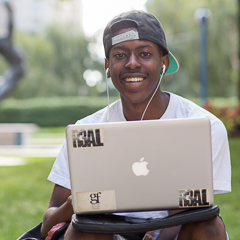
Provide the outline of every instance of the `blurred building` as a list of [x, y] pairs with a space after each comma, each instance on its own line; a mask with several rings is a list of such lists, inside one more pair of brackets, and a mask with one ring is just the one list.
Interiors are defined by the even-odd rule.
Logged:
[[[53, 23], [63, 24], [83, 31], [82, 8], [82, 0], [20, 0], [7, 0], [12, 6], [14, 13], [14, 25], [16, 30], [32, 33], [38, 33], [42, 31], [45, 27]], [[0, 0], [0, 36], [3, 36], [6, 30], [7, 24], [7, 13], [4, 4], [4, 0]]]

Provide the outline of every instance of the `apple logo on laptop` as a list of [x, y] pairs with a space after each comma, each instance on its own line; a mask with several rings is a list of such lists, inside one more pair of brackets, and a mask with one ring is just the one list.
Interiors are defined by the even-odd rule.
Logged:
[[139, 162], [134, 162], [132, 166], [132, 170], [135, 175], [138, 176], [144, 176], [148, 175], [149, 171], [149, 169], [147, 169], [147, 166], [148, 162], [144, 161], [144, 157], [142, 157]]

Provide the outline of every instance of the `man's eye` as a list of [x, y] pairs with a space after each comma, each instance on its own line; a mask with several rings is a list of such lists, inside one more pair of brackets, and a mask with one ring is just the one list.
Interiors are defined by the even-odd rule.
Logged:
[[142, 54], [141, 52], [141, 56], [146, 57], [151, 56], [151, 53], [147, 52], [143, 52]]
[[125, 54], [120, 53], [115, 55], [117, 58], [121, 58], [125, 57]]

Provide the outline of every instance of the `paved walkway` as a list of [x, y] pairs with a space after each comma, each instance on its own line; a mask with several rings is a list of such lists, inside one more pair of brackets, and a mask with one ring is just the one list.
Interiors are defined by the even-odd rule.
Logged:
[[1, 157], [0, 155], [0, 166], [14, 166], [25, 165], [27, 161], [25, 160], [27, 159], [16, 157]]
[[58, 154], [61, 148], [62, 144], [56, 145], [24, 145], [20, 146], [12, 145], [11, 146], [7, 145], [3, 146], [0, 146], [0, 156], [5, 156], [24, 157], [56, 157]]
[[26, 157], [57, 157], [58, 154], [65, 139], [65, 135], [63, 134], [40, 133], [36, 133], [34, 138], [30, 138], [28, 142], [29, 142], [29, 144], [19, 145], [1, 145], [0, 143], [0, 166], [11, 166], [22, 165], [26, 163]]
[[28, 157], [57, 157], [58, 154], [61, 148], [62, 144], [60, 145], [33, 145], [13, 146], [15, 145], [7, 146], [0, 146], [0, 166], [14, 166], [23, 165], [27, 162], [25, 158]]

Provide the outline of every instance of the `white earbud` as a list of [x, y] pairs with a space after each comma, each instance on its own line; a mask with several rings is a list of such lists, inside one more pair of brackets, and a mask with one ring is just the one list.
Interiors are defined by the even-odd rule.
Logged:
[[106, 68], [105, 72], [106, 74], [106, 76], [107, 78], [107, 74], [109, 70], [109, 68]]
[[163, 67], [162, 75], [166, 74], [165, 73], [166, 66], [164, 64]]

